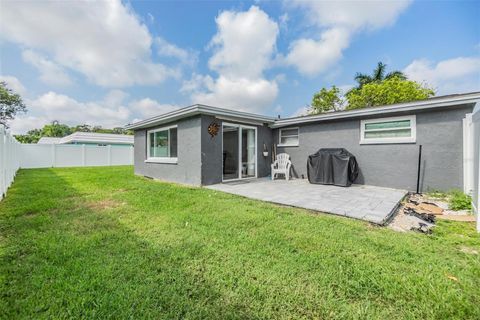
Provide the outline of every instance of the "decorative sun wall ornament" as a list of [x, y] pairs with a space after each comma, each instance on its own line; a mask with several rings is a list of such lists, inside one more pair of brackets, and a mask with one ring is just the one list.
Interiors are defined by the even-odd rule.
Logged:
[[212, 122], [208, 127], [208, 133], [210, 134], [212, 138], [217, 135], [219, 130], [219, 126], [218, 123], [214, 122]]

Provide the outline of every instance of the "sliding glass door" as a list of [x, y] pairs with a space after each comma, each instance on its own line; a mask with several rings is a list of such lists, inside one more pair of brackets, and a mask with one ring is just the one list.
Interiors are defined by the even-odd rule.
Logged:
[[245, 178], [253, 178], [257, 176], [256, 156], [257, 152], [256, 148], [257, 134], [256, 128], [237, 124], [223, 123], [222, 137], [223, 139], [223, 180], [233, 180]]

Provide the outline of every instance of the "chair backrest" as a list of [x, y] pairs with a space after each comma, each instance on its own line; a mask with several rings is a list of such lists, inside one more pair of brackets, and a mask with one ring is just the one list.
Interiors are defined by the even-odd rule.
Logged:
[[281, 154], [277, 154], [276, 158], [276, 162], [278, 166], [279, 169], [284, 169], [286, 168], [288, 163], [289, 163], [289, 155], [285, 153], [279, 153]]

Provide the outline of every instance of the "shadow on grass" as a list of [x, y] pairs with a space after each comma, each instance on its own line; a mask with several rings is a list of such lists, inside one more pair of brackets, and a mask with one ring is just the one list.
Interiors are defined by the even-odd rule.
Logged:
[[[116, 212], [122, 205], [113, 200], [101, 202], [94, 195], [79, 191], [54, 170], [44, 169], [28, 175], [21, 171], [17, 181], [5, 202], [0, 204], [0, 230], [3, 235], [1, 257], [1, 293], [0, 316], [5, 319], [22, 318], [91, 318], [95, 317], [132, 318], [252, 318], [247, 306], [236, 304], [213, 288], [203, 275], [201, 263], [189, 268], [193, 254], [182, 254], [182, 244], [159, 247], [153, 246], [120, 223]], [[48, 180], [48, 187], [43, 183]]]
[[313, 215], [304, 210], [287, 208], [200, 188], [191, 188], [134, 177], [131, 168], [71, 168], [21, 171], [7, 198], [0, 203], [0, 318], [207, 318], [467, 318], [478, 318], [480, 259], [471, 249], [480, 246], [480, 239], [473, 228], [442, 223], [432, 236], [398, 233], [362, 222], [330, 215]]

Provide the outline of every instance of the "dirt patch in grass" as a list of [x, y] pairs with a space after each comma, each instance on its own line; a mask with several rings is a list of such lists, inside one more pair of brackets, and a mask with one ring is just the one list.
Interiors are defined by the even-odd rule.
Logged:
[[27, 210], [24, 214], [24, 216], [29, 217], [35, 216], [39, 214], [40, 212], [36, 210]]
[[459, 250], [464, 253], [475, 255], [478, 255], [479, 253], [480, 252], [476, 249], [470, 247], [462, 246]]
[[115, 209], [120, 207], [126, 204], [125, 202], [122, 202], [111, 199], [104, 199], [102, 200], [87, 202], [86, 207], [92, 210], [106, 210]]

